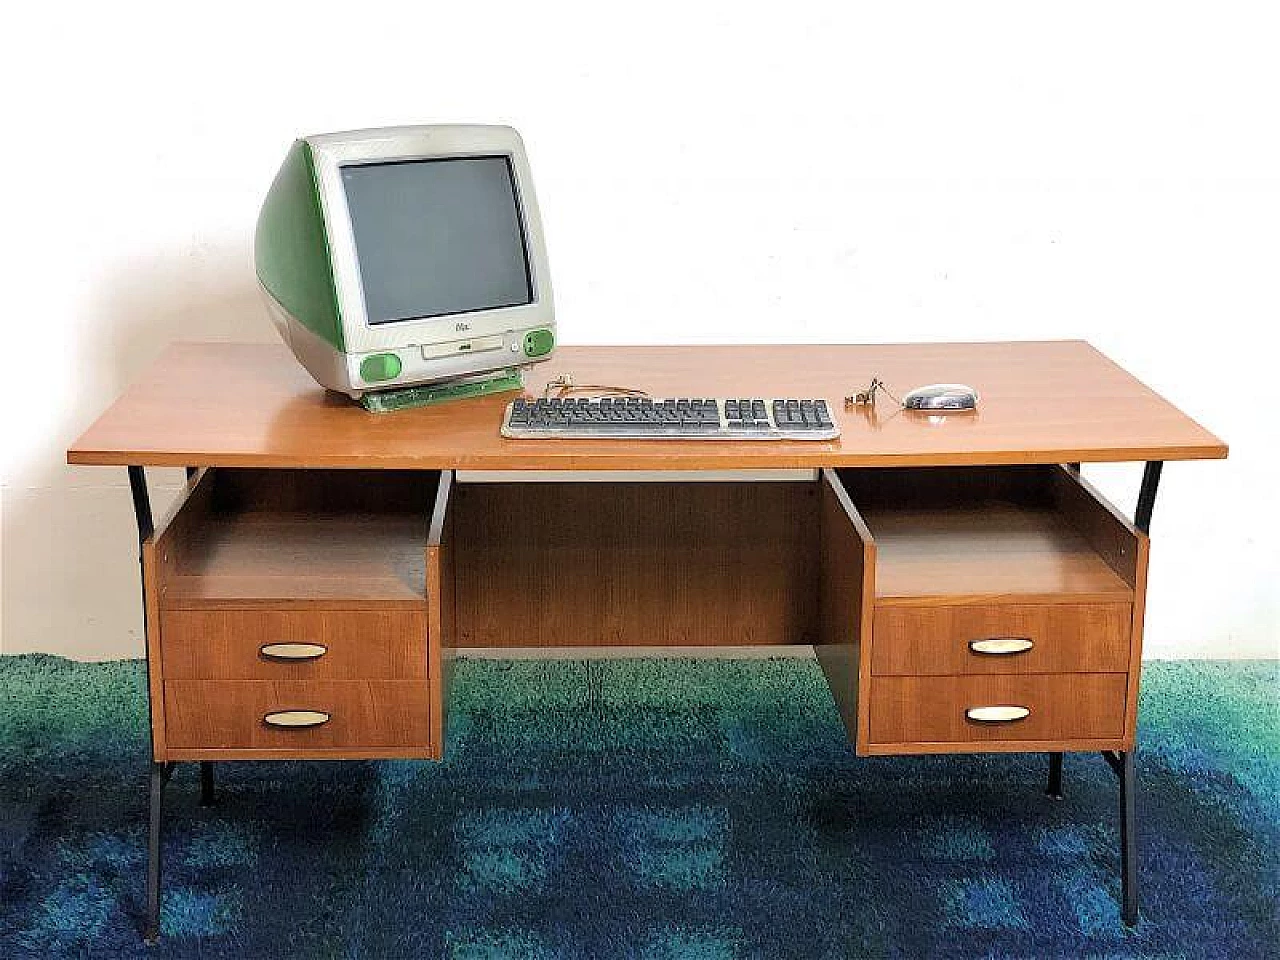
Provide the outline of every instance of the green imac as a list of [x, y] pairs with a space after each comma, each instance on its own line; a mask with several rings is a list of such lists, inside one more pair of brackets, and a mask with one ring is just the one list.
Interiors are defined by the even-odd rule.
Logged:
[[555, 344], [553, 303], [545, 245], [529, 167], [519, 134], [508, 126], [428, 125], [363, 130], [306, 137], [294, 142], [262, 205], [255, 236], [255, 269], [275, 325], [302, 365], [322, 386], [358, 399], [368, 393], [442, 383], [481, 384], [517, 375], [522, 366], [549, 358]]

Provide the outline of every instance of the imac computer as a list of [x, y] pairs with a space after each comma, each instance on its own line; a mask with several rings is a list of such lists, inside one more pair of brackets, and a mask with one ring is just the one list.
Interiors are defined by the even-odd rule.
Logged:
[[294, 142], [266, 197], [255, 232], [255, 266], [275, 325], [300, 362], [322, 386], [358, 399], [367, 393], [449, 382], [480, 383], [516, 375], [522, 366], [549, 358], [556, 340], [548, 262], [531, 176], [521, 139], [515, 130], [503, 126], [429, 125], [362, 130], [306, 137]]

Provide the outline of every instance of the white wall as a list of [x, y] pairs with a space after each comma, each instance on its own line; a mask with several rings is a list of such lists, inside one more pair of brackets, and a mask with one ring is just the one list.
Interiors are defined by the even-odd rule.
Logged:
[[[25, 4], [7, 14], [2, 218], [7, 402], [0, 410], [3, 433], [3, 651], [47, 650], [81, 658], [132, 656], [141, 652], [133, 525], [123, 469], [65, 467], [65, 447], [171, 339], [275, 339], [255, 291], [249, 240], [261, 196], [294, 134], [398, 122], [509, 121], [526, 135], [548, 233], [564, 342], [675, 342], [1087, 338], [1231, 443], [1230, 461], [1169, 466], [1156, 509], [1149, 609], [1148, 656], [1272, 656], [1277, 654], [1276, 408], [1267, 385], [1277, 370], [1280, 252], [1280, 63], [1265, 5], [1077, 4], [612, 3], [258, 3]], [[1132, 507], [1139, 467], [1088, 470], [1120, 503]]]

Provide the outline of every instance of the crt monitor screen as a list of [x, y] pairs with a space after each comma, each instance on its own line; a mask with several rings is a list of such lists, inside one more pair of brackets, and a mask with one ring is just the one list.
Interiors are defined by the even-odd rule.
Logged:
[[343, 166], [341, 174], [354, 236], [368, 323], [373, 325], [530, 304], [533, 294], [521, 217], [510, 160], [503, 156], [385, 162]]

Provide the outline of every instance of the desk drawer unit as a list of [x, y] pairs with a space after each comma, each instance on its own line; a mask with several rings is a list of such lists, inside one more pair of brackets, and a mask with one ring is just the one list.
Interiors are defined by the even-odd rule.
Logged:
[[823, 624], [816, 650], [859, 753], [866, 755], [988, 751], [1123, 750], [1133, 737], [1147, 548], [1147, 540], [1074, 473], [1059, 467], [980, 468], [823, 472]]
[[312, 473], [213, 469], [192, 479], [176, 513], [144, 549], [144, 565], [149, 577], [148, 616], [154, 640], [150, 660], [154, 752], [162, 759], [347, 758], [439, 758], [443, 725], [442, 631], [451, 624], [452, 577], [447, 554], [449, 475], [326, 470]]

